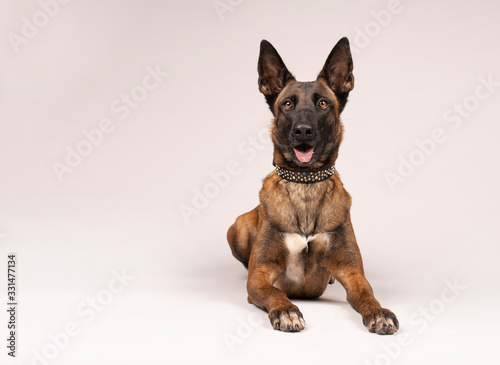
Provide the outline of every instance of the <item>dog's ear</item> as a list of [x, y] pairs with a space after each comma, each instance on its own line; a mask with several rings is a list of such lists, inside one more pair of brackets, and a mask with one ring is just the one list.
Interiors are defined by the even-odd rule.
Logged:
[[353, 63], [348, 39], [345, 37], [340, 39], [329, 55], [322, 70], [318, 75], [318, 79], [323, 78], [326, 82], [335, 93], [339, 99], [342, 110], [347, 100], [348, 93], [354, 88]]
[[265, 97], [272, 111], [273, 109], [274, 102], [277, 96], [289, 81], [296, 80], [290, 72], [289, 72], [277, 51], [268, 41], [262, 39], [260, 46], [260, 53], [258, 63], [258, 71], [259, 77], [258, 82], [260, 91]]

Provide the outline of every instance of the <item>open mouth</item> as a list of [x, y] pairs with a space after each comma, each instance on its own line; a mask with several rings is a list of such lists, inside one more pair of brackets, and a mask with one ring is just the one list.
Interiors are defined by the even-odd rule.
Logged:
[[294, 151], [296, 156], [299, 161], [305, 163], [309, 162], [312, 158], [313, 153], [314, 151], [314, 147], [309, 145], [305, 143], [303, 143], [293, 148]]

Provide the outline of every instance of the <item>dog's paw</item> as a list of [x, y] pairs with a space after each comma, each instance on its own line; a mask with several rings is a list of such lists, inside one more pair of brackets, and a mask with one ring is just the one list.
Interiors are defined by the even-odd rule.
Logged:
[[295, 306], [291, 305], [290, 307], [274, 309], [269, 312], [269, 317], [271, 324], [275, 330], [280, 330], [286, 332], [298, 332], [304, 329], [306, 325], [302, 314], [299, 309]]
[[379, 308], [367, 314], [363, 318], [363, 323], [370, 332], [375, 333], [382, 335], [389, 335], [395, 333], [399, 328], [399, 323], [394, 313], [387, 309], [383, 308]]

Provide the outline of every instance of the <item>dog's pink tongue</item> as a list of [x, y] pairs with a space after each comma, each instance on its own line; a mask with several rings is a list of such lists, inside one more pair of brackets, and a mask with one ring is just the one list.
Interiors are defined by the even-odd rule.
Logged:
[[313, 154], [314, 148], [315, 147], [312, 147], [306, 151], [301, 151], [295, 148], [294, 149], [296, 156], [300, 162], [309, 162], [311, 159]]

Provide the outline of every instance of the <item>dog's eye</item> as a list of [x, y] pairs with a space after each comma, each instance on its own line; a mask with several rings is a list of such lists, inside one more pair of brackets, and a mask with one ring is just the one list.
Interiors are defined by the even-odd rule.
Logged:
[[283, 103], [283, 107], [286, 109], [291, 109], [293, 107], [293, 103], [290, 101], [286, 101]]
[[328, 103], [324, 100], [320, 100], [318, 103], [318, 106], [323, 109], [327, 108], [328, 107]]

